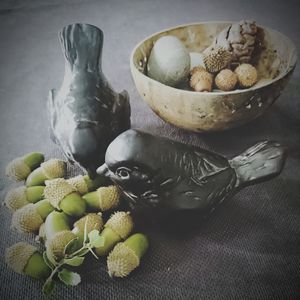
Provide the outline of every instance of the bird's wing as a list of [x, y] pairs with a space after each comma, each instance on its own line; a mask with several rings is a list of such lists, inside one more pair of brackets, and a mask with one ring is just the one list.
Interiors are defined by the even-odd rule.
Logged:
[[201, 185], [205, 184], [209, 179], [211, 179], [216, 176], [225, 171], [230, 167], [228, 163], [225, 158], [205, 153], [205, 154], [195, 151], [195, 153], [197, 161], [193, 161], [192, 164], [194, 164], [193, 168], [191, 168], [192, 172], [191, 180], [196, 184]]

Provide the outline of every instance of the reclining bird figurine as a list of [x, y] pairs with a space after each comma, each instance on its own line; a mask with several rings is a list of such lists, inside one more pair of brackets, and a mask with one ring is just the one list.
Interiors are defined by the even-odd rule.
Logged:
[[130, 129], [118, 136], [108, 147], [105, 158], [105, 163], [97, 169], [97, 173], [106, 176], [118, 185], [127, 198], [131, 207], [146, 206], [178, 210], [213, 209], [225, 199], [231, 196], [245, 186], [274, 177], [280, 173], [285, 161], [285, 152], [283, 147], [276, 142], [266, 141], [257, 144], [230, 160], [222, 156], [198, 147], [177, 142], [137, 130]]
[[49, 95], [48, 104], [50, 113], [52, 138], [60, 146], [70, 162], [76, 162], [82, 167], [91, 175], [95, 175], [95, 167], [104, 162], [105, 152], [110, 142], [123, 131], [130, 128], [130, 107], [128, 93], [125, 91], [119, 94], [112, 89], [102, 72], [101, 65], [101, 56], [103, 41], [103, 32], [98, 28], [94, 26], [86, 24], [73, 24], [65, 27], [59, 33], [60, 41], [65, 60], [65, 75], [61, 86], [59, 90], [51, 90]]

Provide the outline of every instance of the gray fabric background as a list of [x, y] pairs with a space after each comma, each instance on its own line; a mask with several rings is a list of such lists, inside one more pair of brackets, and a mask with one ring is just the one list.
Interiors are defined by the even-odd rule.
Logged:
[[[127, 89], [131, 97], [132, 115], [132, 126], [145, 129], [177, 140], [198, 145], [232, 157], [259, 140], [274, 139], [286, 145], [289, 150], [289, 158], [281, 175], [274, 180], [245, 189], [217, 209], [206, 221], [199, 216], [181, 216], [161, 222], [155, 214], [150, 215], [136, 228], [147, 233], [151, 241], [151, 247], [140, 268], [124, 280], [112, 280], [107, 276], [105, 261], [101, 260], [97, 263], [91, 258], [86, 267], [81, 270], [84, 282], [74, 289], [59, 285], [52, 299], [287, 299], [300, 299], [300, 104], [299, 67], [295, 72], [284, 93], [266, 114], [257, 120], [238, 129], [212, 134], [193, 134], [164, 123], [143, 103], [134, 86], [129, 69], [129, 55], [135, 44], [150, 34], [168, 27], [184, 23], [200, 21], [254, 19], [259, 23], [281, 31], [289, 36], [299, 48], [300, 42], [299, 1], [190, 1], [148, 1], [144, 0], [126, 1], [99, 1], [79, 0], [17, 1], [1, 1], [0, 8], [0, 137], [1, 201], [11, 184], [4, 176], [4, 168], [10, 160], [27, 152], [37, 150], [44, 152], [47, 157], [61, 157], [61, 151], [49, 140], [46, 98], [49, 89], [60, 85], [64, 70], [63, 59], [57, 37], [58, 29], [72, 22], [87, 22], [100, 27], [104, 32], [103, 71], [117, 90]], [[23, 236], [10, 229], [11, 214], [4, 206], [0, 210], [0, 273], [0, 299], [41, 299], [41, 283], [13, 273], [6, 266], [3, 261], [4, 249], [19, 240], [33, 241], [33, 236]]]

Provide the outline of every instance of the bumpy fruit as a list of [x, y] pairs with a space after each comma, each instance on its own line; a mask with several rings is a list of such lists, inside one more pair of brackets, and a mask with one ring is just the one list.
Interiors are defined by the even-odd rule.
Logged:
[[81, 196], [72, 185], [68, 183], [65, 179], [61, 178], [57, 178], [57, 179], [46, 181], [46, 186], [44, 192], [45, 198], [47, 198], [51, 204], [58, 210], [62, 211], [71, 216], [78, 217], [82, 216], [85, 213], [86, 207], [85, 201], [83, 200]]
[[221, 70], [217, 75], [215, 79], [215, 83], [218, 88], [223, 91], [230, 91], [234, 89], [237, 83], [237, 75], [229, 69], [223, 69], [225, 70]]
[[140, 261], [143, 256], [149, 247], [149, 243], [147, 238], [144, 234], [136, 233], [128, 238], [125, 242], [119, 243], [116, 245], [109, 255], [107, 259], [107, 263], [108, 271], [110, 277], [126, 277], [135, 269], [140, 265]]
[[190, 73], [191, 75], [190, 81], [190, 85], [195, 91], [200, 92], [209, 92], [212, 90], [213, 80], [213, 76], [202, 67], [194, 67]]
[[28, 233], [37, 231], [46, 218], [55, 208], [47, 201], [49, 200], [44, 199], [34, 204], [30, 203], [19, 209], [15, 211], [12, 217], [12, 227], [17, 229], [19, 231], [24, 233]]
[[93, 179], [92, 179], [87, 175], [78, 175], [78, 176], [67, 179], [67, 182], [75, 188], [77, 192], [78, 192], [82, 195], [95, 190], [100, 187], [104, 182], [105, 184], [105, 179], [102, 177], [97, 177]]
[[25, 188], [27, 187], [21, 186], [10, 190], [6, 195], [5, 200], [5, 204], [10, 210], [15, 211], [20, 208], [30, 203], [35, 203], [42, 199], [43, 198], [44, 186], [36, 186]]
[[37, 248], [31, 245], [24, 242], [20, 242], [6, 249], [5, 258], [7, 265], [15, 272], [20, 274], [24, 274], [37, 279], [46, 278], [50, 275], [51, 271], [44, 261], [41, 253], [39, 253]]
[[41, 166], [30, 173], [26, 181], [26, 186], [31, 186], [44, 185], [46, 180], [54, 179], [55, 178], [64, 177], [66, 172], [66, 162], [58, 159], [51, 159], [41, 164]]
[[203, 60], [207, 71], [212, 73], [216, 73], [225, 68], [229, 65], [232, 59], [232, 57], [231, 53], [224, 48], [216, 46], [212, 46], [208, 48], [203, 52]]
[[121, 193], [118, 187], [112, 185], [112, 186], [98, 188], [95, 192], [90, 192], [83, 196], [88, 208], [93, 211], [106, 211], [115, 208], [119, 205]]
[[122, 240], [126, 239], [132, 231], [133, 227], [133, 222], [129, 212], [115, 212], [109, 219], [104, 226], [104, 230], [101, 232], [101, 236], [104, 237], [104, 245], [95, 249], [96, 255], [101, 256], [106, 255], [114, 246], [116, 244]]
[[30, 173], [40, 165], [44, 160], [44, 155], [41, 153], [37, 152], [33, 152], [28, 154], [27, 154], [22, 157], [17, 158], [9, 163], [6, 168], [6, 175], [11, 179], [17, 181], [21, 181], [26, 179]]
[[235, 71], [236, 76], [237, 74], [239, 84], [241, 87], [248, 88], [252, 86], [257, 82], [258, 76], [257, 71], [255, 67], [249, 64], [242, 64], [236, 68]]

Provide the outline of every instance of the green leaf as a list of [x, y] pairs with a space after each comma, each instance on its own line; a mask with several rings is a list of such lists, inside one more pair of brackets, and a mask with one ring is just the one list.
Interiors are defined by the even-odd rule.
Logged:
[[43, 257], [44, 261], [48, 267], [52, 270], [54, 270], [55, 266], [50, 260], [47, 255], [46, 251], [43, 252]]
[[79, 284], [81, 282], [81, 278], [79, 274], [68, 270], [66, 269], [62, 269], [58, 274], [59, 279], [64, 283], [67, 285], [75, 286]]
[[88, 235], [90, 243], [92, 247], [100, 247], [104, 245], [104, 238], [99, 235], [99, 231], [97, 230], [92, 230]]
[[44, 295], [47, 296], [51, 294], [54, 288], [54, 281], [52, 280], [47, 280], [43, 286], [42, 290]]
[[83, 257], [75, 256], [75, 257], [67, 259], [64, 259], [64, 263], [71, 266], [79, 266], [83, 263], [85, 258]]
[[77, 243], [78, 237], [75, 238], [68, 242], [64, 249], [63, 253], [65, 254], [63, 255], [67, 254], [71, 254], [77, 246]]

